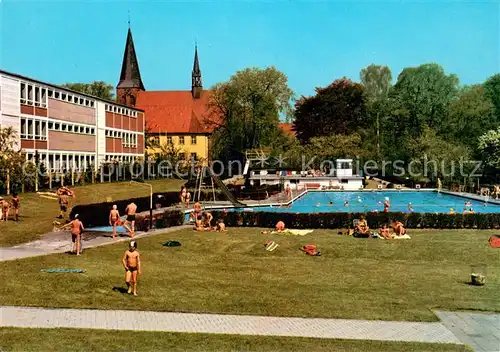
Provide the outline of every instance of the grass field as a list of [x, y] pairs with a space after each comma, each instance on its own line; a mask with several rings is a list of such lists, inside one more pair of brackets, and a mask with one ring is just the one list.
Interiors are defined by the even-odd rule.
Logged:
[[[497, 249], [490, 248], [487, 241], [493, 231], [457, 230], [411, 230], [412, 241], [393, 241], [355, 238], [337, 235], [335, 231], [317, 230], [303, 237], [261, 234], [258, 228], [231, 228], [227, 234], [213, 233], [197, 233], [188, 229], [138, 240], [138, 248], [142, 256], [143, 274], [140, 278], [137, 299], [113, 289], [124, 286], [124, 271], [119, 261], [126, 247], [125, 243], [85, 250], [81, 257], [60, 254], [0, 263], [0, 269], [5, 279], [0, 287], [0, 304], [7, 305], [193, 312], [227, 313], [261, 315], [420, 321], [437, 321], [431, 309], [500, 311], [498, 296], [500, 288], [500, 257]], [[482, 287], [469, 286], [470, 264], [483, 263], [488, 265], [487, 284]], [[83, 274], [54, 274], [40, 273], [41, 268], [81, 268], [87, 271]], [[308, 257], [297, 249], [307, 243], [316, 243], [323, 254], [319, 257]], [[275, 252], [266, 252], [263, 245], [266, 240], [274, 240], [280, 245]], [[166, 240], [179, 240], [183, 246], [173, 248], [161, 246]]]
[[[57, 200], [51, 200], [41, 197], [35, 193], [20, 194], [21, 201], [20, 218], [20, 223], [10, 222], [0, 222], [0, 246], [10, 246], [35, 240], [41, 235], [52, 230], [52, 223], [59, 214], [59, 206]], [[128, 182], [121, 182], [119, 183], [104, 183], [71, 188], [76, 191], [76, 197], [73, 201], [73, 205], [96, 203], [106, 201], [106, 197], [110, 197], [114, 200], [118, 200], [150, 195], [148, 187], [135, 185]], [[179, 180], [166, 179], [149, 181], [153, 186], [153, 192], [178, 191], [183, 181]]]
[[103, 330], [69, 329], [36, 329], [2, 328], [0, 332], [0, 349], [11, 352], [42, 352], [101, 351], [105, 352], [110, 351], [198, 351], [267, 351], [280, 352], [298, 351], [377, 352], [457, 352], [468, 351], [466, 347], [457, 345], [412, 343], [366, 341], [336, 340], [305, 338], [252, 336], [175, 333], [107, 331]]

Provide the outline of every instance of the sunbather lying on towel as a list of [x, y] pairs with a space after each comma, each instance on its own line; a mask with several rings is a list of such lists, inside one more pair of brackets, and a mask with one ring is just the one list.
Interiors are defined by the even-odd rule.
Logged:
[[285, 225], [283, 221], [279, 221], [276, 225], [276, 230], [274, 231], [265, 230], [260, 233], [267, 234], [278, 232], [281, 232], [286, 230]]

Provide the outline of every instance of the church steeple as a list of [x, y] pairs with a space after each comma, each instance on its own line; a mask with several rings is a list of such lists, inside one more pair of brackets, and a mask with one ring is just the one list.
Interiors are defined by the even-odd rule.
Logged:
[[200, 98], [202, 89], [202, 79], [201, 72], [199, 66], [199, 62], [197, 49], [197, 45], [195, 45], [195, 52], [193, 68], [192, 73], [192, 94], [193, 98], [197, 99]]
[[117, 86], [117, 99], [120, 103], [130, 105], [135, 105], [135, 97], [137, 92], [141, 90], [144, 91], [144, 86], [141, 77], [132, 35], [130, 27], [129, 26], [123, 59], [120, 80]]

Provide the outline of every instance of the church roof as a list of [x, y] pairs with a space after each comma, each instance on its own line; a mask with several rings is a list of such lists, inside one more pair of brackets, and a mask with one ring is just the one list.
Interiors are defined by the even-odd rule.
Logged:
[[280, 122], [279, 127], [286, 135], [295, 136], [296, 136], [296, 132], [294, 128], [294, 124], [292, 123], [281, 123]]
[[200, 98], [197, 99], [193, 98], [191, 90], [183, 91], [139, 91], [136, 103], [136, 107], [145, 111], [147, 123], [147, 127], [151, 133], [180, 133], [207, 134], [213, 132], [214, 125], [205, 121], [209, 117], [210, 111], [208, 105], [211, 92], [206, 90], [202, 90]]
[[117, 88], [138, 88], [144, 91], [144, 86], [141, 77], [137, 57], [135, 51], [132, 35], [130, 27], [128, 31], [122, 66], [120, 78]]

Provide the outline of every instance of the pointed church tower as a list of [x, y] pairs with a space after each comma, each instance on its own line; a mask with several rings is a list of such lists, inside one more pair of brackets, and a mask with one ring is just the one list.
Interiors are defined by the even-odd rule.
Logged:
[[135, 107], [137, 95], [140, 91], [145, 91], [142, 81], [139, 68], [138, 62], [135, 51], [134, 44], [130, 27], [129, 26], [128, 32], [124, 54], [120, 78], [120, 80], [116, 88], [117, 98], [117, 102]]
[[199, 66], [199, 62], [197, 49], [197, 45], [195, 45], [195, 52], [194, 63], [192, 73], [192, 95], [194, 99], [199, 99], [201, 95], [202, 89], [203, 91], [202, 83], [202, 79], [201, 72]]

